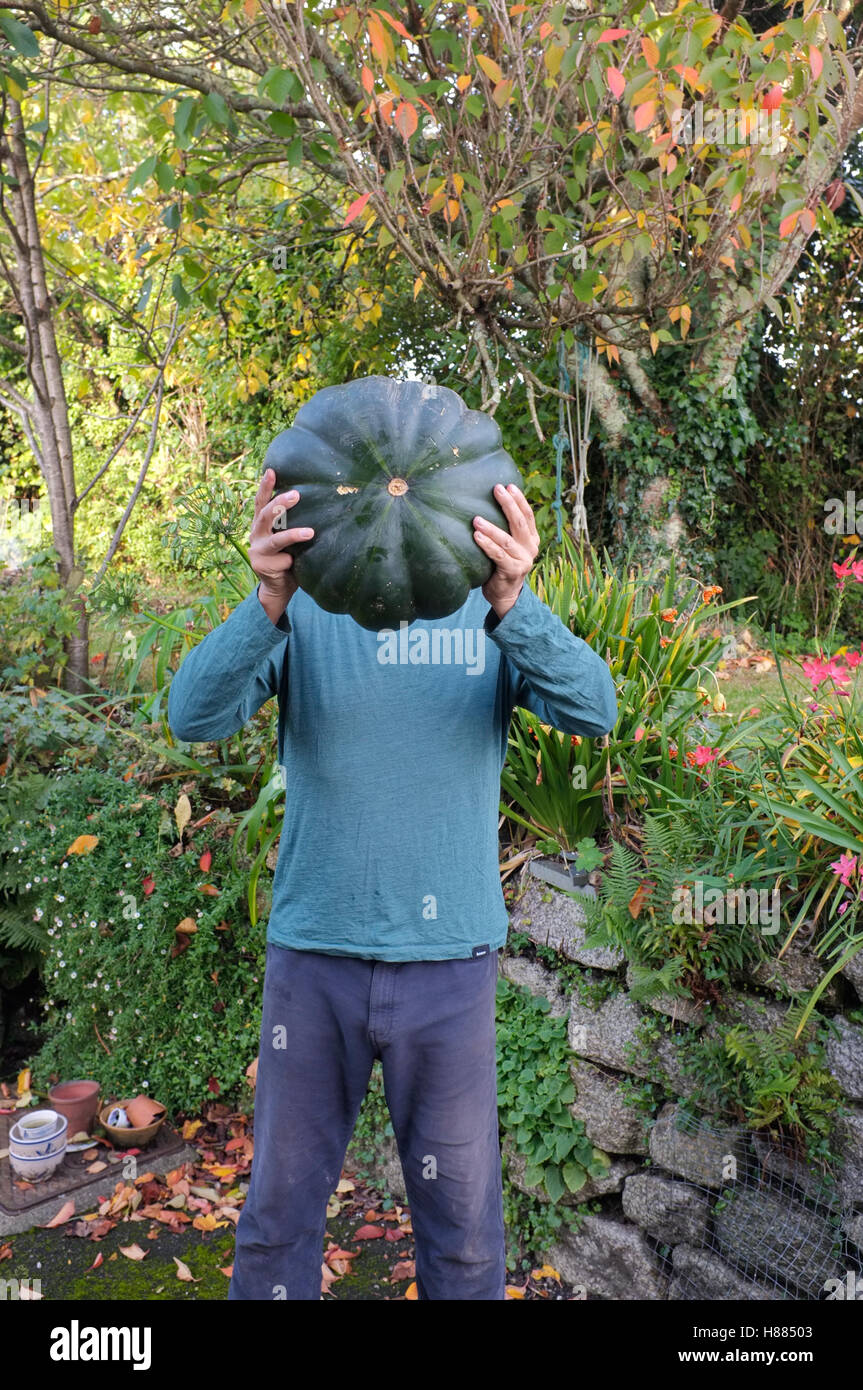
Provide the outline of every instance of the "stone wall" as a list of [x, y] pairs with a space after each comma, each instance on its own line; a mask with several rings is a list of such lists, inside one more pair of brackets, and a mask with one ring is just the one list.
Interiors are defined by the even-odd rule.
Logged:
[[[526, 933], [537, 946], [552, 946], [587, 982], [614, 978], [615, 988], [597, 1007], [567, 993], [557, 972], [530, 956], [501, 956], [501, 973], [512, 982], [549, 999], [553, 1016], [567, 1016], [576, 1098], [571, 1108], [594, 1144], [609, 1156], [607, 1174], [561, 1201], [574, 1207], [587, 1202], [577, 1234], [565, 1228], [544, 1258], [585, 1298], [606, 1299], [802, 1300], [863, 1295], [863, 1029], [842, 1015], [863, 1002], [863, 952], [821, 998], [819, 1008], [834, 1015], [839, 1035], [828, 1044], [828, 1065], [843, 1091], [843, 1111], [836, 1124], [831, 1157], [835, 1183], [826, 1185], [819, 1171], [788, 1158], [760, 1133], [709, 1115], [694, 1123], [680, 1105], [695, 1085], [681, 1068], [681, 1042], [696, 1035], [719, 1036], [735, 1022], [770, 1031], [781, 1021], [793, 995], [810, 989], [822, 976], [825, 966], [803, 947], [734, 980], [720, 1010], [706, 1013], [689, 1001], [660, 998], [643, 1005], [634, 1001], [627, 990], [631, 973], [620, 953], [584, 948], [584, 916], [578, 900], [525, 876], [511, 915], [511, 932]], [[503, 1144], [510, 1181], [544, 1201], [545, 1193], [523, 1185], [524, 1163], [507, 1136]], [[633, 1084], [653, 1083], [662, 1099], [651, 1114], [627, 1101]], [[391, 1148], [384, 1177], [394, 1194], [405, 1197], [398, 1157]], [[650, 1026], [665, 1016], [665, 1027]]]

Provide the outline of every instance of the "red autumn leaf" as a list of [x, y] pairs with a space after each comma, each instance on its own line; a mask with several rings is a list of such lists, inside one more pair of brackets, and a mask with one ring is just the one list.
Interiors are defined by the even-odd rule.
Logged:
[[609, 87], [616, 99], [620, 99], [624, 92], [626, 84], [626, 80], [620, 70], [615, 67], [609, 67], [606, 71], [606, 79]]
[[813, 78], [817, 80], [821, 73], [823, 68], [823, 58], [819, 49], [815, 45], [810, 45], [808, 51], [808, 59], [810, 68]]
[[207, 872], [211, 866], [212, 858], [211, 850], [207, 849], [201, 854], [199, 861], [199, 867], [202, 872]]
[[596, 43], [600, 44], [613, 41], [628, 34], [630, 30], [626, 28], [609, 28], [602, 33]]
[[368, 192], [361, 195], [352, 202], [346, 214], [343, 225], [347, 226], [361, 214], [369, 200], [371, 194]]
[[149, 896], [154, 891], [155, 885], [155, 880], [148, 874], [142, 881], [142, 888], [145, 896]]
[[207, 883], [198, 886], [198, 891], [209, 896], [218, 896], [220, 891], [214, 884]]
[[215, 1094], [220, 1094], [220, 1085], [218, 1081], [215, 1077], [211, 1076], [208, 1080], [207, 1085], [208, 1090]]
[[90, 1270], [98, 1268], [103, 1262], [103, 1256], [102, 1252], [99, 1252], [96, 1257], [93, 1263], [89, 1268]]
[[219, 1267], [219, 1272], [223, 1273], [226, 1277], [230, 1279], [233, 1273], [233, 1264], [223, 1267]]
[[102, 652], [91, 655], [91, 664], [99, 664], [105, 660], [106, 653]]
[[354, 1238], [362, 1240], [371, 1239], [377, 1239], [383, 1237], [386, 1233], [383, 1226], [364, 1225], [354, 1233]]
[[97, 14], [90, 17], [88, 24], [88, 30], [91, 35], [98, 35], [101, 30], [101, 19]]
[[349, 1261], [355, 1259], [359, 1255], [360, 1251], [348, 1251], [336, 1246], [328, 1249], [325, 1255], [325, 1261], [331, 1266], [338, 1262]]
[[405, 1232], [391, 1228], [386, 1230], [385, 1235], [385, 1239], [388, 1241], [398, 1241], [403, 1239]]
[[796, 210], [781, 220], [779, 227], [779, 237], [783, 238], [791, 235], [795, 228], [797, 221], [801, 214], [800, 210]]
[[764, 94], [761, 104], [762, 109], [769, 111], [777, 110], [782, 104], [784, 95], [782, 87], [778, 84], [773, 84], [769, 90]]

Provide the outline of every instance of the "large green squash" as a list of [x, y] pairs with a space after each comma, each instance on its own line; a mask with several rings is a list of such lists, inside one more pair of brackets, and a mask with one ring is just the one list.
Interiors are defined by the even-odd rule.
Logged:
[[283, 515], [279, 529], [311, 526], [316, 536], [291, 547], [294, 579], [326, 611], [349, 614], [364, 628], [376, 630], [419, 618], [432, 619], [451, 614], [463, 604], [470, 588], [486, 583], [494, 566], [473, 539], [473, 516], [479, 515], [508, 531], [506, 519], [492, 496], [495, 483], [523, 485], [521, 476], [501, 443], [500, 429], [489, 415], [468, 409], [458, 395], [447, 388], [374, 376], [322, 389], [297, 412], [295, 423], [271, 441], [263, 467], [275, 469], [277, 492], [298, 489], [301, 500]]

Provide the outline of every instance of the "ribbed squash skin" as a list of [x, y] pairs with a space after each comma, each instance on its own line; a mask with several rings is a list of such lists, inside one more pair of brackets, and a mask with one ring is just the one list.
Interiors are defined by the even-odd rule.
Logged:
[[486, 583], [494, 567], [473, 539], [473, 517], [479, 515], [508, 531], [506, 519], [492, 496], [495, 483], [524, 485], [510, 455], [502, 448], [500, 429], [489, 415], [468, 409], [457, 393], [447, 388], [374, 376], [322, 389], [299, 410], [293, 426], [277, 435], [267, 450], [263, 469], [274, 468], [277, 492], [297, 488], [301, 500], [283, 516], [281, 528], [314, 527], [314, 539], [291, 546], [295, 581], [326, 611], [349, 614], [365, 629], [397, 628], [401, 620], [432, 619], [452, 614], [463, 604], [470, 588]]

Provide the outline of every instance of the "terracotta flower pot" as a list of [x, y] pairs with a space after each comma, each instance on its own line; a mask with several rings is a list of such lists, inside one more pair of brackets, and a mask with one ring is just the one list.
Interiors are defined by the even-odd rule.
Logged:
[[52, 1108], [64, 1116], [68, 1122], [68, 1132], [70, 1137], [82, 1132], [89, 1133], [94, 1123], [98, 1111], [100, 1084], [97, 1080], [75, 1080], [57, 1084], [48, 1093]]
[[146, 1095], [140, 1094], [124, 1106], [130, 1125], [135, 1128], [148, 1127], [167, 1113], [164, 1106], [156, 1102]]

